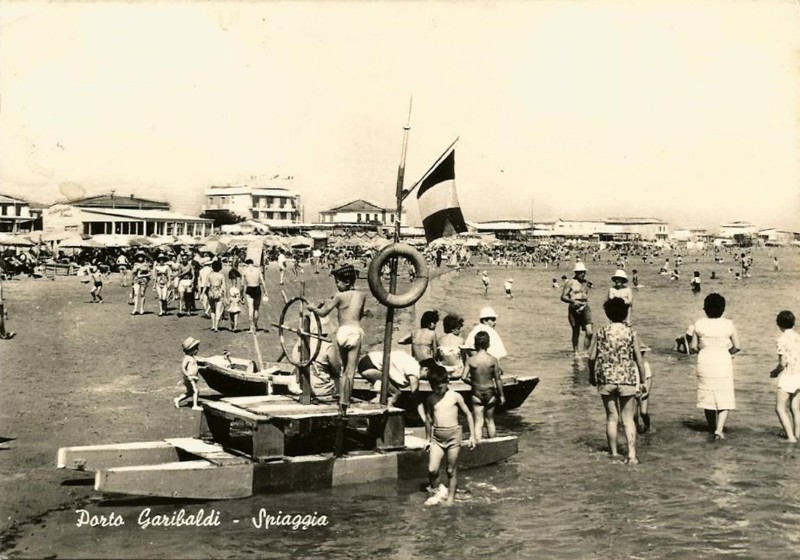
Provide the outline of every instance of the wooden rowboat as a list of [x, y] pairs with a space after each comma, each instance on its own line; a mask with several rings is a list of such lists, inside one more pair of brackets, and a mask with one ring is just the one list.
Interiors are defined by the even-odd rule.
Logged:
[[[533, 376], [527, 376], [519, 377], [506, 375], [502, 377], [505, 400], [504, 405], [496, 407], [499, 411], [516, 409], [523, 404], [539, 383], [539, 377]], [[380, 394], [369, 381], [357, 378], [354, 383], [353, 394], [358, 399], [371, 400]], [[411, 413], [416, 413], [417, 400], [408, 388], [404, 388], [394, 405]], [[468, 404], [470, 402], [471, 386], [459, 380], [450, 380], [449, 387], [462, 395]], [[420, 380], [419, 397], [424, 397], [432, 392], [430, 385], [427, 380]]]
[[217, 355], [198, 359], [199, 372], [209, 387], [225, 396], [252, 396], [268, 394], [268, 385], [272, 383], [274, 392], [280, 394], [299, 394], [300, 388], [295, 377], [292, 373], [292, 366], [280, 363], [267, 363], [264, 370], [258, 371], [255, 363], [251, 360], [231, 357], [223, 355]]
[[[205, 358], [198, 358], [200, 373], [211, 388], [225, 396], [253, 396], [266, 395], [268, 382], [272, 381], [275, 394], [299, 394], [299, 388], [290, 366], [280, 363], [269, 363], [264, 371], [257, 371], [254, 361], [218, 355]], [[506, 375], [502, 377], [506, 402], [498, 410], [512, 410], [522, 405], [539, 383], [539, 378], [535, 376], [518, 376]], [[354, 383], [353, 396], [358, 399], [368, 401], [372, 400], [380, 393], [374, 390], [372, 383], [364, 379], [356, 378]], [[404, 389], [395, 405], [412, 414], [416, 414], [416, 401], [408, 389]], [[460, 393], [470, 402], [470, 386], [459, 380], [452, 380], [449, 387]], [[421, 397], [431, 393], [430, 384], [425, 380], [421, 380], [419, 389]]]
[[[204, 401], [203, 431], [211, 438], [180, 438], [141, 442], [61, 448], [58, 452], [57, 468], [94, 472], [94, 490], [110, 494], [189, 499], [234, 499], [260, 494], [315, 490], [387, 479], [426, 478], [428, 455], [425, 450], [424, 430], [403, 429], [402, 409], [366, 404], [354, 404], [349, 411], [351, 424], [368, 421], [368, 428], [350, 435], [370, 439], [361, 449], [339, 457], [321, 447], [315, 452], [297, 452], [301, 447], [291, 445], [290, 440], [298, 436], [296, 427], [315, 426], [306, 431], [315, 435], [324, 431], [324, 422], [334, 418], [338, 407], [334, 404], [301, 405], [289, 397], [276, 396], [226, 398], [219, 401]], [[518, 437], [501, 436], [480, 441], [473, 451], [464, 446], [459, 461], [459, 468], [481, 467], [506, 460], [518, 452]]]

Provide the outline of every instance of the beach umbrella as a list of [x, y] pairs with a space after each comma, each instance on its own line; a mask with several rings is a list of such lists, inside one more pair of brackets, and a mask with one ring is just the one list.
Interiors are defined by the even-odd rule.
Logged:
[[22, 236], [10, 234], [0, 234], [0, 245], [9, 246], [32, 246], [35, 244], [28, 239]]
[[211, 253], [215, 255], [221, 255], [227, 252], [229, 247], [227, 244], [217, 240], [212, 240], [201, 246], [199, 250], [202, 252], [207, 252]]
[[105, 246], [103, 244], [91, 238], [84, 239], [82, 238], [73, 238], [64, 241], [59, 244], [59, 248], [100, 248]]
[[93, 239], [105, 247], [123, 247], [128, 246], [127, 238], [119, 235], [109, 234], [99, 234], [93, 237]]
[[289, 243], [290, 247], [295, 248], [307, 248], [313, 246], [313, 240], [302, 236], [297, 236], [290, 239]]
[[268, 236], [263, 238], [262, 242], [264, 246], [269, 247], [287, 247], [287, 238], [284, 238], [276, 236]]
[[193, 246], [202, 245], [203, 241], [197, 238], [192, 237], [187, 235], [181, 235], [177, 236], [176, 243], [182, 245], [188, 245]]
[[135, 236], [137, 237], [130, 238], [128, 242], [130, 246], [134, 247], [149, 246], [153, 245], [152, 241], [149, 238], [141, 236]]

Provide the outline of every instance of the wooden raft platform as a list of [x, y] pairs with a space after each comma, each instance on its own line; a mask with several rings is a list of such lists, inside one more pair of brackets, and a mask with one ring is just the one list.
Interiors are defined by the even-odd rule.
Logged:
[[[330, 438], [314, 439], [321, 432], [320, 427], [325, 423], [330, 424], [339, 420], [339, 408], [335, 402], [322, 402], [315, 404], [300, 404], [294, 398], [284, 395], [231, 397], [215, 401], [201, 400], [204, 409], [200, 429], [200, 437], [213, 439], [231, 453], [239, 453], [259, 462], [281, 460], [288, 454], [321, 453], [325, 448], [314, 448], [319, 444], [330, 443]], [[357, 402], [348, 407], [347, 421], [350, 425], [359, 420], [366, 420], [367, 426], [364, 448], [384, 450], [401, 449], [404, 445], [403, 409], [378, 404]], [[286, 453], [290, 449], [298, 452]], [[290, 438], [295, 445], [289, 445]]]

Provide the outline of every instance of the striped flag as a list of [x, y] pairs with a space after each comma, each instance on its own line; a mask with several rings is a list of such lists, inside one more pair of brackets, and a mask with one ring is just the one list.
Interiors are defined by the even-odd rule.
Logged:
[[427, 242], [443, 237], [455, 235], [460, 232], [466, 232], [467, 229], [457, 196], [455, 184], [455, 174], [454, 165], [455, 161], [453, 144], [418, 184], [417, 198]]

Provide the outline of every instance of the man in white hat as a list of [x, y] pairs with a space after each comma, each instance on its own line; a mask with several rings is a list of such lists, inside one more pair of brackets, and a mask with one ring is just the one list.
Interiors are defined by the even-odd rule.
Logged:
[[631, 288], [628, 284], [628, 277], [624, 270], [618, 268], [611, 278], [613, 286], [609, 288], [607, 299], [620, 298], [628, 305], [628, 315], [624, 323], [630, 325], [633, 299], [633, 292]]
[[480, 323], [474, 327], [465, 339], [465, 346], [471, 349], [475, 349], [475, 335], [479, 332], [486, 332], [489, 336], [490, 342], [487, 352], [494, 357], [499, 360], [508, 355], [505, 347], [500, 336], [495, 329], [497, 321], [497, 314], [492, 308], [487, 306], [481, 309], [479, 317]]
[[574, 267], [574, 277], [566, 281], [562, 290], [561, 301], [569, 304], [568, 313], [568, 318], [572, 331], [572, 341], [573, 351], [576, 357], [580, 356], [578, 349], [581, 329], [585, 331], [584, 351], [588, 351], [593, 332], [591, 309], [588, 303], [588, 284], [586, 280], [587, 270], [583, 262], [577, 262]]

